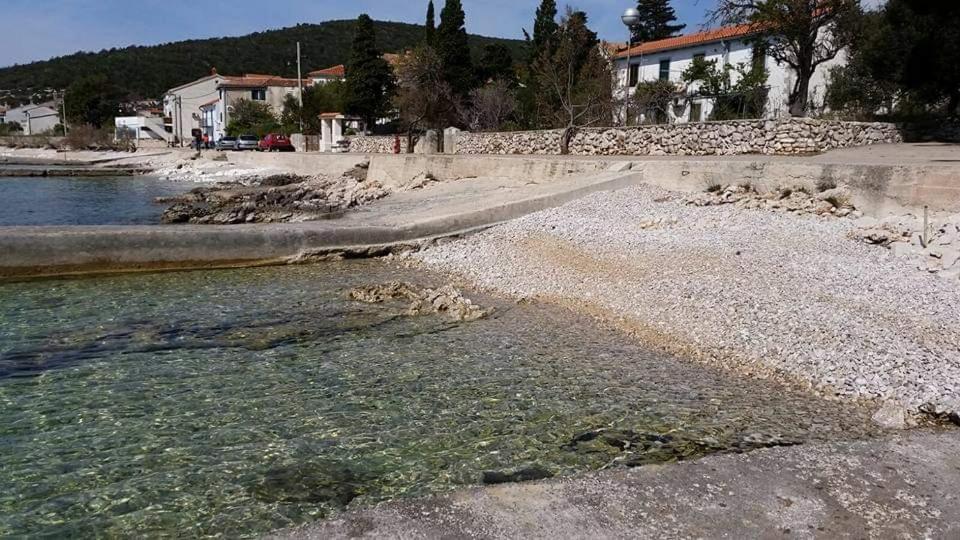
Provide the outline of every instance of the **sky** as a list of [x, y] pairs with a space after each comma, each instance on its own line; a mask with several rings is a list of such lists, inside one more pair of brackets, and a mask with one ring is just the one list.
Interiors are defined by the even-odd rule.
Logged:
[[[427, 0], [0, 0], [0, 66], [29, 62], [80, 51], [96, 51], [106, 48], [155, 44], [186, 39], [241, 35], [263, 30], [336, 19], [351, 19], [364, 12], [376, 19], [418, 23], [423, 23]], [[463, 0], [468, 32], [491, 36], [520, 38], [524, 27], [530, 29], [539, 0]], [[630, 0], [558, 0], [561, 7], [567, 4], [587, 12], [593, 29], [605, 40], [625, 41], [625, 30], [619, 19], [621, 13], [634, 3]], [[688, 31], [698, 29], [715, 0], [672, 0], [681, 21], [689, 25]], [[436, 0], [438, 17], [443, 0]]]

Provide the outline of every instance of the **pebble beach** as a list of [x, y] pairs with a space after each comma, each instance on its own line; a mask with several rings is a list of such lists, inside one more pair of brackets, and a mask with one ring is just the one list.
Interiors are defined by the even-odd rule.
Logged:
[[906, 427], [925, 415], [946, 418], [960, 409], [960, 282], [918, 270], [916, 264], [890, 250], [856, 240], [857, 221], [853, 219], [782, 213], [731, 205], [702, 207], [691, 204], [683, 195], [645, 186], [595, 194], [556, 209], [539, 212], [455, 242], [433, 246], [413, 256], [425, 266], [455, 274], [477, 286], [513, 297], [543, 299], [577, 307], [622, 327], [651, 346], [753, 376], [772, 378], [806, 387], [825, 397], [873, 402], [877, 408], [877, 422], [893, 427]]

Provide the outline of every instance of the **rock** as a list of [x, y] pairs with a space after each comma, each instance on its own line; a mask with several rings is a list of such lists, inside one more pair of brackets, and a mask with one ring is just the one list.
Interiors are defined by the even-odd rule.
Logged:
[[492, 471], [484, 471], [482, 477], [482, 483], [489, 485], [508, 483], [533, 481], [552, 478], [554, 474], [540, 466], [531, 466], [515, 471], [510, 472]]
[[906, 411], [902, 405], [893, 401], [887, 401], [876, 411], [872, 417], [872, 421], [879, 426], [885, 429], [892, 429], [899, 430], [906, 429], [908, 426]]
[[341, 464], [324, 462], [307, 462], [272, 468], [265, 473], [263, 478], [248, 490], [259, 500], [272, 503], [287, 503], [330, 504], [342, 509], [358, 496], [364, 484], [363, 479], [357, 475], [349, 468]]
[[462, 296], [461, 292], [448, 284], [437, 289], [421, 288], [405, 282], [392, 282], [385, 284], [353, 288], [347, 295], [353, 300], [368, 303], [381, 303], [393, 300], [403, 300], [411, 302], [403, 314], [409, 316], [414, 316], [428, 314], [445, 314], [457, 321], [474, 321], [488, 316], [492, 311], [473, 304], [470, 300]]

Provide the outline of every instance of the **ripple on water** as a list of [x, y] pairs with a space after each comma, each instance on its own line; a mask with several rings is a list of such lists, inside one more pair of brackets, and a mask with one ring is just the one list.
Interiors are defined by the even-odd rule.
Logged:
[[611, 465], [640, 465], [769, 445], [871, 434], [868, 412], [828, 403], [766, 383], [743, 380], [650, 351], [614, 332], [597, 328], [591, 321], [548, 306], [516, 306], [484, 296], [481, 300], [498, 308], [493, 318], [458, 325], [440, 317], [401, 317], [401, 307], [347, 302], [344, 292], [354, 286], [401, 278], [436, 286], [440, 277], [366, 261], [315, 266], [146, 275], [0, 285], [0, 401], [3, 405], [0, 508], [0, 535], [139, 535], [173, 531], [186, 535], [251, 535], [327, 516], [340, 509], [399, 497], [425, 495], [481, 482], [485, 472], [493, 480], [542, 473], [566, 475]]

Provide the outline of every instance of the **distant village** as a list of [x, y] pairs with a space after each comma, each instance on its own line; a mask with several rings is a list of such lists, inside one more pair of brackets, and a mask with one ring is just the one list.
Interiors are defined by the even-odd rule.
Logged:
[[[736, 2], [720, 2], [712, 19], [725, 24], [709, 29], [684, 33], [668, 0], [646, 0], [618, 15], [608, 13], [592, 15], [621, 18], [628, 41], [602, 42], [590, 28], [588, 14], [572, 10], [561, 13], [554, 0], [542, 0], [522, 58], [510, 58], [510, 51], [494, 47], [478, 53], [469, 51], [463, 9], [444, 10], [439, 26], [434, 24], [434, 2], [430, 1], [422, 44], [390, 53], [378, 50], [371, 20], [364, 15], [358, 21], [351, 61], [289, 78], [269, 73], [220, 73], [214, 66], [206, 76], [168, 90], [159, 99], [122, 104], [112, 123], [116, 139], [127, 139], [138, 145], [186, 145], [199, 141], [208, 146], [246, 132], [261, 138], [266, 131], [317, 136], [316, 151], [334, 151], [348, 133], [403, 134], [411, 148], [421, 134], [453, 126], [472, 131], [563, 129], [568, 135], [583, 127], [697, 123], [705, 121], [813, 116], [857, 120], [924, 114], [955, 114], [960, 97], [949, 81], [915, 83], [917, 68], [904, 65], [909, 59], [893, 59], [896, 69], [887, 70], [869, 43], [858, 38], [869, 26], [890, 34], [883, 39], [898, 40], [895, 18], [884, 11], [865, 11], [851, 0], [827, 0], [809, 14], [799, 4], [775, 16], [763, 10], [736, 10]], [[28, 135], [64, 133], [71, 96], [49, 90], [49, 100], [0, 110], [0, 121], [9, 133]], [[327, 85], [352, 96], [307, 104], [304, 97]], [[251, 113], [267, 120], [250, 120]]]

